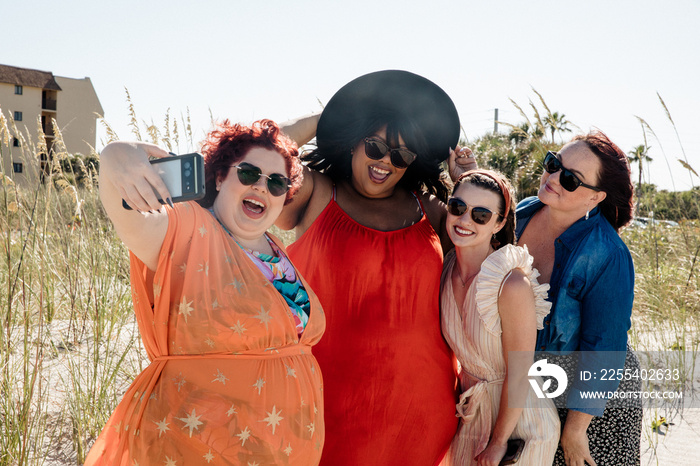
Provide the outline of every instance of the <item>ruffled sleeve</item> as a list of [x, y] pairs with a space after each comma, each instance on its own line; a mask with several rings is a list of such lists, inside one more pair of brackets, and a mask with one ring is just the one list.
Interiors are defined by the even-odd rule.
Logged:
[[526, 247], [507, 245], [492, 253], [482, 264], [476, 283], [476, 300], [478, 312], [488, 332], [499, 337], [502, 331], [500, 315], [498, 311], [498, 300], [502, 284], [512, 270], [518, 268], [524, 271], [530, 280], [535, 299], [536, 326], [538, 330], [543, 329], [543, 319], [550, 313], [551, 303], [546, 301], [549, 284], [539, 284], [537, 278], [540, 274], [538, 270], [532, 267], [533, 259]]

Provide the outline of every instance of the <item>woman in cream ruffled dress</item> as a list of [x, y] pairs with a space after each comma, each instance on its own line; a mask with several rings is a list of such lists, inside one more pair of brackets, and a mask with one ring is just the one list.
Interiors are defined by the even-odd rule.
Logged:
[[463, 174], [458, 180], [448, 204], [447, 230], [455, 246], [445, 259], [441, 285], [441, 316], [443, 333], [461, 365], [460, 380], [461, 397], [457, 407], [457, 416], [461, 418], [460, 426], [443, 464], [454, 465], [497, 465], [506, 453], [508, 438], [518, 438], [526, 441], [518, 465], [551, 465], [557, 446], [560, 429], [558, 416], [551, 400], [538, 400], [528, 384], [528, 370], [533, 361], [536, 334], [549, 310], [550, 304], [545, 301], [548, 285], [537, 283], [538, 270], [532, 268], [532, 258], [525, 249], [514, 245], [514, 201], [510, 185], [502, 175], [488, 170], [475, 170]]

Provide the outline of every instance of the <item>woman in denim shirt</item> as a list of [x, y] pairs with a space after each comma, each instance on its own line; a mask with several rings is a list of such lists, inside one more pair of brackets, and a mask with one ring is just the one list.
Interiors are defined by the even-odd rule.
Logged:
[[[538, 331], [536, 350], [547, 352], [581, 352], [578, 360], [569, 359], [568, 394], [562, 396], [565, 408], [559, 410], [563, 428], [559, 448], [554, 464], [571, 465], [638, 464], [642, 414], [641, 403], [616, 404], [629, 409], [621, 409], [606, 399], [583, 400], [581, 392], [639, 391], [639, 380], [600, 380], [602, 369], [623, 370], [638, 367], [638, 361], [627, 345], [627, 333], [630, 328], [634, 289], [634, 272], [631, 254], [617, 232], [631, 220], [633, 212], [633, 189], [626, 155], [600, 131], [583, 136], [577, 136], [557, 153], [549, 152], [546, 157], [538, 196], [521, 200], [516, 211], [518, 244], [527, 246], [534, 259], [534, 265], [542, 274], [540, 282], [550, 284], [549, 299], [553, 305], [551, 313], [545, 318], [544, 329]], [[587, 381], [578, 377], [581, 371], [589, 371], [593, 376]]]

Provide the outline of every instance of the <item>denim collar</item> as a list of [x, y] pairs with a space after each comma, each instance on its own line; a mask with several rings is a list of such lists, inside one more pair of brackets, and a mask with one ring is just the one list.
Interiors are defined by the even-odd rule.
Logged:
[[[570, 249], [595, 226], [599, 224], [601, 220], [606, 221], [600, 214], [600, 210], [597, 205], [594, 209], [589, 212], [589, 218], [582, 217], [579, 219], [557, 238], [565, 246]], [[534, 214], [544, 206], [544, 203], [536, 197], [523, 199], [516, 210], [516, 235], [519, 239], [525, 228]]]

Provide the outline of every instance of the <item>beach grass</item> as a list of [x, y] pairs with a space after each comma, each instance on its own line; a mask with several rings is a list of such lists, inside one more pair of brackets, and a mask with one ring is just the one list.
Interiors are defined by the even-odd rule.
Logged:
[[[63, 145], [60, 131], [56, 128], [51, 161], [41, 182], [38, 176], [28, 182], [10, 178], [8, 167], [0, 167], [0, 396], [0, 465], [82, 464], [86, 454], [130, 382], [148, 364], [135, 321], [131, 300], [128, 252], [116, 235], [99, 201], [96, 166], [71, 160]], [[625, 229], [622, 234], [632, 253], [636, 270], [635, 300], [630, 341], [635, 350], [677, 351], [695, 358], [700, 342], [700, 280], [699, 276], [700, 222], [689, 218], [673, 228], [659, 224]], [[162, 128], [138, 120], [129, 99], [133, 138], [143, 137], [176, 152], [195, 148], [188, 118], [176, 119], [167, 114]], [[36, 144], [29, 135], [23, 136], [22, 155], [26, 166], [39, 166], [39, 154], [47, 150], [43, 133], [35, 135]], [[684, 406], [656, 407], [653, 423], [645, 427], [645, 442], [653, 445], [661, 418], [672, 419]], [[12, 120], [0, 117], [0, 141], [17, 134]], [[294, 233], [272, 229], [287, 245], [294, 240]], [[110, 139], [117, 137], [106, 122], [102, 122]], [[691, 382], [696, 374], [685, 374], [684, 383]], [[522, 182], [530, 190], [532, 182]]]

